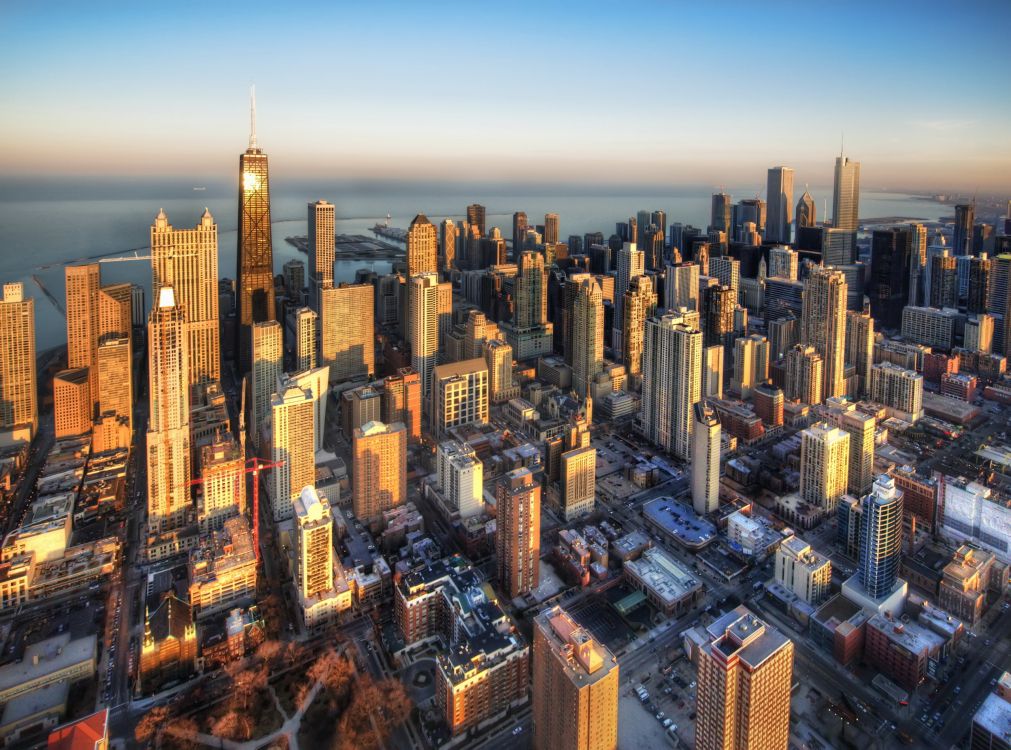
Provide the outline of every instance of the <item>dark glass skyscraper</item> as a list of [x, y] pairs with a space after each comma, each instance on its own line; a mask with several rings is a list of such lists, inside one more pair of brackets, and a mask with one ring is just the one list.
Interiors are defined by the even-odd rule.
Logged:
[[890, 594], [897, 578], [901, 554], [903, 512], [902, 491], [896, 488], [894, 478], [881, 474], [874, 483], [872, 492], [863, 498], [862, 505], [858, 574], [860, 582], [869, 596], [878, 598]]
[[955, 219], [952, 238], [952, 254], [956, 256], [963, 255], [973, 255], [973, 244], [974, 204], [955, 205]]
[[267, 156], [257, 145], [255, 127], [255, 96], [251, 102], [251, 128], [248, 148], [240, 157], [238, 209], [237, 272], [238, 332], [239, 360], [241, 372], [248, 371], [251, 361], [251, 325], [276, 319], [274, 293], [268, 164]]
[[909, 287], [909, 271], [911, 248], [911, 236], [908, 228], [894, 228], [883, 230], [875, 230], [872, 235], [871, 277], [869, 295], [872, 315], [882, 328], [898, 328], [901, 324], [902, 309], [907, 304]]

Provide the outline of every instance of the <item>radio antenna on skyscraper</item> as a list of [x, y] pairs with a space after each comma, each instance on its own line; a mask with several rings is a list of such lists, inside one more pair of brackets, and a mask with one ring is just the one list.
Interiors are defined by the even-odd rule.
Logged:
[[255, 88], [255, 84], [250, 87], [250, 129], [249, 148], [257, 148], [256, 133], [256, 109]]

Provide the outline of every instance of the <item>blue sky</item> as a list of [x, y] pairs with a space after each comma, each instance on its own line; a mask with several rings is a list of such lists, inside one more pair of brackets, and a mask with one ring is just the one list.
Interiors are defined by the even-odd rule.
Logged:
[[1011, 190], [1010, 2], [893, 2], [485, 3], [464, 3], [272, 4], [240, 3], [0, 4], [0, 174], [125, 174], [211, 176], [232, 170], [248, 136], [248, 85], [257, 84], [260, 143], [271, 156], [274, 171], [292, 175], [640, 183], [734, 184], [778, 163], [796, 167], [798, 183], [826, 184], [844, 132], [847, 153], [862, 163], [865, 186]]

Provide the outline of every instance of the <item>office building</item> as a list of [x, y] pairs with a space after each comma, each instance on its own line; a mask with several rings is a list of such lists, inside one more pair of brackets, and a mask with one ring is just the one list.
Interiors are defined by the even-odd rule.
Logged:
[[697, 515], [706, 515], [718, 509], [721, 466], [720, 450], [721, 438], [721, 424], [714, 409], [700, 401], [693, 406], [694, 432], [692, 442], [691, 469], [691, 480], [693, 507]]
[[515, 308], [514, 317], [515, 327], [519, 329], [527, 329], [543, 325], [547, 319], [547, 279], [545, 271], [543, 254], [533, 251], [524, 251], [518, 255], [518, 268], [514, 283], [515, 287]]
[[769, 254], [769, 267], [768, 276], [782, 278], [793, 281], [797, 280], [798, 274], [799, 254], [793, 248], [778, 246], [770, 249]]
[[352, 443], [353, 465], [353, 486], [352, 505], [355, 516], [364, 523], [376, 523], [387, 510], [401, 505], [406, 501], [407, 449], [407, 431], [402, 423], [385, 424], [381, 422], [372, 422], [355, 429]]
[[856, 231], [858, 227], [859, 213], [860, 163], [851, 161], [848, 157], [841, 155], [836, 159], [835, 166], [833, 201], [833, 227], [849, 231]]
[[775, 242], [787, 243], [791, 240], [794, 170], [788, 167], [779, 166], [768, 169], [767, 190], [767, 197], [768, 201], [765, 240]]
[[973, 352], [991, 353], [993, 349], [995, 329], [995, 322], [993, 316], [985, 313], [981, 313], [974, 317], [966, 320], [963, 337], [963, 348]]
[[757, 334], [735, 339], [733, 388], [739, 393], [742, 399], [748, 399], [757, 385], [768, 380], [770, 359], [769, 344], [766, 338]]
[[3, 285], [3, 296], [0, 300], [0, 433], [14, 434], [20, 429], [26, 429], [25, 442], [31, 441], [38, 430], [37, 375], [35, 332], [34, 299], [24, 297], [23, 283], [8, 283]]
[[[172, 286], [177, 304], [183, 312], [189, 352], [189, 388], [202, 384], [221, 380], [220, 324], [218, 282], [218, 231], [212, 215], [206, 208], [195, 229], [176, 229], [170, 224], [164, 210], [159, 212], [150, 230], [152, 277], [152, 296], [157, 299], [163, 286]], [[273, 278], [271, 273], [270, 282], [273, 291]]]
[[784, 415], [784, 403], [785, 399], [783, 390], [769, 383], [757, 385], [752, 394], [752, 399], [755, 415], [760, 418], [766, 427], [777, 427], [783, 425]]
[[502, 403], [518, 396], [520, 390], [513, 380], [513, 351], [511, 345], [500, 339], [493, 339], [483, 342], [483, 354], [488, 372], [488, 380], [489, 400], [493, 403]]
[[824, 381], [823, 374], [823, 360], [815, 347], [796, 344], [786, 353], [785, 362], [786, 369], [784, 393], [786, 399], [799, 401], [812, 406], [818, 404], [823, 400], [822, 391]]
[[617, 746], [620, 669], [616, 657], [587, 630], [575, 622], [565, 610], [556, 605], [534, 618], [532, 693], [534, 748], [554, 750], [615, 750]]
[[900, 367], [889, 362], [881, 362], [872, 366], [871, 371], [870, 399], [887, 407], [890, 415], [911, 423], [918, 421], [923, 415], [923, 376], [917, 372]]
[[967, 310], [971, 313], [983, 313], [988, 311], [989, 303], [990, 280], [994, 265], [993, 260], [987, 256], [987, 253], [982, 253], [978, 256], [970, 259], [967, 304]]
[[275, 522], [290, 519], [293, 512], [293, 501], [299, 497], [304, 487], [315, 484], [315, 463], [314, 436], [315, 404], [310, 390], [290, 384], [271, 396], [272, 426], [272, 461], [281, 465], [272, 469], [273, 485], [271, 495], [271, 504]]
[[860, 497], [871, 489], [875, 447], [875, 431], [877, 420], [874, 416], [858, 409], [855, 403], [834, 398], [826, 401], [828, 420], [850, 436], [849, 451], [848, 491], [856, 497]]
[[295, 311], [294, 315], [295, 321], [295, 342], [294, 363], [296, 371], [312, 369], [318, 367], [317, 342], [319, 334], [319, 314], [310, 307], [302, 307]]
[[[712, 203], [710, 228], [717, 231], [726, 232], [728, 235], [732, 233], [733, 229], [732, 221], [733, 203], [731, 196], [722, 191], [712, 195]], [[680, 243], [671, 243], [680, 250], [685, 250], [680, 247]]]
[[858, 569], [858, 578], [864, 590], [871, 598], [878, 599], [891, 593], [897, 580], [902, 548], [903, 494], [896, 486], [894, 478], [881, 474], [874, 482], [872, 492], [862, 499], [862, 509]]
[[307, 204], [308, 224], [308, 253], [310, 301], [311, 306], [318, 314], [322, 310], [320, 293], [322, 289], [334, 285], [335, 239], [335, 206], [323, 199]]
[[423, 273], [409, 278], [409, 322], [408, 337], [411, 348], [411, 366], [420, 376], [423, 396], [427, 398], [432, 391], [432, 375], [436, 364], [439, 347], [439, 316], [438, 301], [439, 285], [437, 273]]
[[600, 286], [594, 279], [587, 277], [579, 283], [573, 303], [572, 348], [573, 352], [572, 371], [573, 390], [584, 399], [588, 394], [590, 384], [596, 375], [604, 369], [604, 313], [602, 293]]
[[336, 287], [324, 287], [321, 292], [321, 360], [323, 365], [329, 366], [331, 383], [371, 377], [375, 371], [375, 326], [374, 287], [370, 284], [350, 284], [342, 283]]
[[294, 502], [295, 534], [296, 585], [302, 598], [306, 599], [332, 590], [334, 581], [333, 520], [329, 504], [325, 498], [321, 498], [313, 486], [309, 485], [304, 488]]
[[830, 592], [831, 586], [832, 568], [830, 560], [812, 549], [811, 545], [799, 537], [792, 535], [783, 540], [775, 554], [775, 580], [809, 604], [820, 605]]
[[800, 493], [802, 500], [827, 513], [834, 512], [838, 501], [847, 492], [849, 464], [850, 438], [847, 432], [823, 422], [815, 424], [801, 432]]
[[98, 409], [98, 387], [94, 372], [96, 367], [100, 317], [98, 307], [98, 297], [100, 282], [99, 267], [97, 263], [65, 267], [67, 336], [67, 360], [69, 369], [87, 368], [89, 375], [93, 406], [93, 410]]
[[478, 237], [483, 237], [486, 233], [486, 207], [480, 204], [475, 204], [467, 205], [466, 212], [466, 223], [476, 230]]
[[413, 277], [419, 274], [426, 273], [438, 274], [438, 243], [436, 229], [424, 214], [418, 214], [413, 219], [408, 229], [406, 245], [408, 276]]
[[262, 433], [266, 427], [271, 408], [271, 397], [275, 391], [277, 380], [283, 369], [283, 328], [277, 321], [272, 320], [253, 324], [251, 328], [251, 345], [252, 349], [251, 370], [251, 411], [250, 438], [254, 446], [259, 447]]
[[695, 749], [700, 750], [785, 750], [789, 744], [790, 702], [793, 679], [793, 642], [753, 614], [742, 605], [718, 618], [705, 628], [704, 643], [699, 650]]
[[[125, 426], [128, 433], [132, 435], [133, 427], [133, 408], [134, 400], [132, 374], [132, 353], [131, 338], [127, 335], [110, 334], [103, 336], [98, 348], [98, 365], [99, 403], [97, 423], [106, 420]], [[127, 448], [129, 444], [121, 445], [119, 439], [112, 444], [102, 441], [106, 448], [120, 447]]]
[[628, 288], [632, 278], [645, 273], [645, 255], [634, 242], [624, 242], [617, 256], [617, 274], [615, 282], [614, 297], [615, 302], [614, 321], [612, 336], [612, 344], [615, 349], [621, 351], [623, 347], [622, 337], [624, 328], [623, 323], [623, 304], [625, 292]]
[[973, 255], [976, 249], [973, 245], [975, 204], [959, 204], [955, 206], [955, 220], [952, 233], [952, 249], [953, 255]]
[[528, 227], [528, 218], [525, 212], [520, 211], [513, 214], [512, 221], [512, 241], [513, 259], [518, 258], [521, 252], [525, 250], [525, 243]]
[[[882, 328], [895, 329], [900, 326], [903, 308], [908, 304], [910, 276], [909, 270], [913, 256], [913, 236], [909, 227], [894, 227], [889, 229], [874, 230], [871, 239], [871, 267], [868, 294], [871, 314]], [[923, 287], [926, 295], [929, 291], [929, 278]]]
[[810, 227], [815, 227], [817, 223], [816, 205], [810, 193], [806, 190], [798, 201], [796, 208], [796, 224], [797, 228]]
[[709, 267], [709, 275], [718, 280], [719, 285], [728, 287], [732, 289], [736, 298], [738, 296], [740, 288], [740, 261], [726, 256], [719, 256], [710, 258]]
[[506, 473], [496, 482], [496, 557], [498, 580], [502, 590], [508, 598], [514, 599], [537, 588], [539, 581], [540, 543], [541, 487], [528, 468], [519, 468]]
[[544, 218], [544, 227], [543, 240], [544, 244], [558, 244], [560, 235], [559, 232], [559, 218], [558, 214], [552, 213], [547, 213]]
[[284, 298], [288, 304], [302, 304], [306, 285], [306, 276], [305, 263], [297, 258], [284, 262], [282, 269], [282, 281], [285, 293]]
[[159, 292], [158, 305], [152, 311], [148, 327], [150, 413], [147, 441], [148, 529], [153, 533], [169, 532], [185, 525], [190, 507], [191, 454], [189, 421], [190, 417], [188, 343], [183, 312], [176, 303], [172, 287], [163, 286]]
[[421, 436], [422, 414], [422, 395], [420, 374], [410, 368], [401, 368], [395, 375], [387, 376], [383, 382], [382, 403], [382, 421], [388, 424], [399, 422], [405, 425], [408, 440], [412, 442], [420, 441]]
[[847, 311], [845, 325], [845, 353], [844, 360], [846, 364], [854, 366], [860, 383], [860, 395], [868, 393], [870, 384], [870, 369], [873, 363], [874, 333], [874, 321], [868, 312]]
[[707, 286], [703, 291], [701, 297], [701, 314], [702, 330], [705, 335], [705, 346], [719, 345], [727, 347], [732, 339], [732, 335], [734, 331], [734, 311], [737, 305], [737, 294], [730, 286]]
[[945, 248], [942, 252], [931, 257], [930, 284], [930, 295], [927, 301], [930, 307], [941, 308], [954, 308], [958, 305], [957, 264], [956, 259]]
[[471, 445], [453, 440], [447, 440], [439, 444], [436, 453], [437, 484], [442, 497], [450, 507], [454, 511], [463, 519], [483, 513], [483, 464]]
[[252, 352], [251, 341], [253, 324], [276, 320], [273, 268], [268, 157], [257, 145], [255, 127], [255, 99], [251, 113], [251, 130], [248, 148], [239, 158], [239, 192], [237, 246], [237, 284], [238, 332], [237, 347], [240, 363], [240, 374], [250, 369]]
[[463, 425], [487, 423], [489, 413], [488, 368], [483, 357], [436, 366], [432, 378], [432, 402], [431, 421], [433, 434], [440, 438], [444, 437], [451, 428]]
[[643, 337], [646, 320], [654, 314], [657, 304], [657, 297], [650, 277], [643, 275], [631, 278], [622, 303], [623, 313], [623, 347], [622, 360], [625, 365], [627, 374], [631, 376], [640, 375], [642, 368]]
[[200, 449], [199, 458], [201, 481], [198, 492], [197, 517], [202, 533], [221, 528], [226, 520], [237, 515], [246, 515], [246, 486], [245, 457], [240, 444], [229, 435], [224, 435]]
[[957, 332], [965, 318], [954, 308], [939, 309], [931, 307], [920, 307], [906, 306], [902, 312], [901, 334], [912, 342], [929, 347], [950, 350], [954, 347]]
[[56, 440], [82, 435], [90, 432], [92, 426], [93, 408], [88, 368], [76, 368], [59, 371], [53, 376], [53, 389], [55, 436]]
[[690, 460], [693, 423], [693, 406], [702, 399], [702, 334], [697, 328], [684, 324], [682, 316], [667, 314], [649, 319], [646, 323], [643, 362], [643, 382], [640, 415], [641, 430], [647, 439], [683, 460]]
[[714, 345], [703, 348], [702, 395], [706, 398], [723, 398], [723, 388], [725, 353], [723, 345]]
[[839, 271], [819, 265], [813, 269], [805, 283], [801, 323], [801, 343], [814, 348], [821, 355], [823, 366], [822, 398], [845, 395], [844, 377], [847, 286], [844, 275]]
[[1011, 746], [1011, 673], [1005, 671], [999, 678], [994, 691], [986, 695], [973, 717], [968, 746], [971, 750], [1009, 750]]
[[452, 219], [445, 219], [440, 223], [439, 232], [438, 261], [439, 272], [456, 268], [457, 245], [459, 240], [459, 231]]
[[699, 301], [700, 287], [699, 283], [700, 265], [690, 262], [667, 266], [664, 291], [664, 305], [669, 310], [679, 310], [683, 308], [693, 312], [699, 311]]

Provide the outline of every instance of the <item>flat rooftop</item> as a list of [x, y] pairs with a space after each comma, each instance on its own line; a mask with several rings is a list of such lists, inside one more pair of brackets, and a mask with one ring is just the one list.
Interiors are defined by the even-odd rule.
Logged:
[[986, 698], [974, 716], [973, 723], [995, 736], [1002, 739], [1006, 743], [1011, 742], [1011, 704], [996, 694], [990, 693]]
[[673, 558], [663, 551], [654, 547], [644, 551], [639, 559], [625, 563], [625, 567], [668, 605], [672, 605], [700, 588], [701, 582]]
[[712, 542], [716, 537], [716, 529], [714, 525], [695, 514], [694, 510], [670, 497], [664, 496], [650, 501], [643, 506], [643, 514], [647, 521], [659, 528], [684, 546], [691, 548], [700, 548]]

